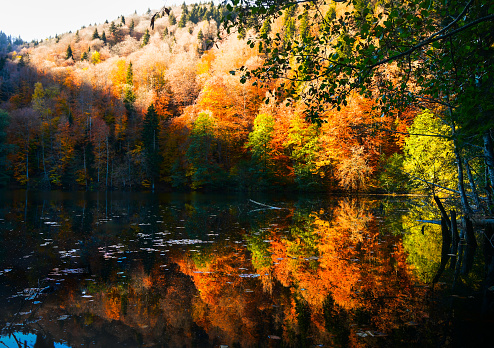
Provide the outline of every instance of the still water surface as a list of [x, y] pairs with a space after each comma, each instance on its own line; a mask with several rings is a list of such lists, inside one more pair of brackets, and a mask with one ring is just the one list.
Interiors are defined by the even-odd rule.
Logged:
[[[488, 317], [479, 316], [482, 300], [482, 260], [471, 263], [472, 273], [453, 280], [446, 275], [433, 289], [430, 283], [440, 263], [441, 233], [433, 226], [424, 227], [416, 220], [430, 217], [420, 209], [421, 199], [399, 198], [271, 197], [224, 196], [199, 194], [106, 193], [2, 191], [0, 195], [0, 346], [15, 347], [252, 347], [410, 347], [474, 346], [489, 342], [483, 327], [493, 324]], [[261, 202], [280, 209], [272, 209], [254, 202]]]

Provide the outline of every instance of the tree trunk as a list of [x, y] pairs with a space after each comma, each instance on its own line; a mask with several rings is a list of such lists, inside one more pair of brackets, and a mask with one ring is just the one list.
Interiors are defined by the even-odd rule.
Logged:
[[477, 191], [475, 182], [468, 161], [465, 159], [464, 161], [465, 167], [471, 188], [473, 197], [474, 200], [478, 210], [482, 208], [482, 205]]
[[454, 151], [456, 159], [457, 164], [458, 178], [458, 187], [460, 194], [461, 202], [463, 209], [464, 213], [469, 216], [473, 215], [472, 214], [472, 211], [467, 199], [467, 198], [464, 185], [464, 176], [462, 162], [456, 140], [454, 140]]

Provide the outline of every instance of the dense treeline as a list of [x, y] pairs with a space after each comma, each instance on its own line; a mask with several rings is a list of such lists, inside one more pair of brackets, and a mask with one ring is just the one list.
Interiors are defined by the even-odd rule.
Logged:
[[[0, 139], [1, 182], [32, 187], [50, 187], [100, 189], [113, 188], [131, 189], [157, 186], [178, 189], [207, 189], [228, 188], [246, 190], [289, 188], [303, 191], [326, 190], [382, 190], [394, 192], [407, 189], [409, 176], [437, 176], [435, 156], [420, 153], [433, 163], [427, 168], [412, 164], [418, 154], [412, 138], [404, 135], [415, 119], [429, 131], [440, 132], [441, 125], [433, 122], [434, 113], [413, 108], [381, 114], [375, 107], [377, 100], [357, 94], [350, 96], [348, 104], [338, 109], [327, 109], [321, 116], [322, 124], [307, 123], [303, 101], [287, 103], [283, 95], [271, 93], [282, 84], [282, 79], [243, 84], [229, 72], [243, 67], [254, 69], [262, 66], [267, 55], [255, 45], [248, 45], [247, 40], [258, 30], [265, 36], [286, 38], [286, 42], [298, 37], [316, 36], [322, 28], [308, 24], [304, 9], [292, 7], [274, 21], [267, 21], [217, 40], [218, 34], [224, 33], [220, 23], [228, 9], [211, 3], [171, 8], [170, 14], [156, 20], [154, 28], [150, 26], [152, 12], [142, 15], [134, 14], [30, 44], [1, 46], [0, 85]], [[446, 153], [448, 144], [442, 144], [440, 139], [430, 140], [445, 157], [440, 169], [447, 171], [454, 167], [454, 158]], [[337, 16], [346, 8], [324, 7], [327, 17]], [[480, 174], [484, 170], [480, 161], [475, 168]], [[415, 118], [418, 113], [427, 117]]]

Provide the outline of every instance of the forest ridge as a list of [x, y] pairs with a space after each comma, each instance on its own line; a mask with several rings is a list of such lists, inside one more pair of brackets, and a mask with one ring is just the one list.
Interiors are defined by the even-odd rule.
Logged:
[[[0, 180], [5, 184], [42, 188], [131, 189], [159, 187], [169, 189], [217, 189], [226, 187], [237, 190], [295, 189], [301, 191], [367, 191], [394, 192], [434, 186], [451, 190], [456, 190], [455, 159], [447, 129], [434, 109], [420, 108], [415, 105], [382, 113], [376, 106], [379, 101], [370, 94], [350, 93], [345, 104], [337, 108], [328, 107], [319, 115], [321, 122], [311, 123], [306, 120], [307, 103], [278, 92], [285, 81], [281, 76], [258, 83], [254, 75], [245, 83], [232, 71], [260, 69], [270, 58], [252, 39], [256, 35], [273, 38], [280, 37], [282, 42], [319, 36], [325, 29], [308, 19], [308, 9], [301, 5], [288, 8], [280, 16], [226, 35], [222, 22], [229, 8], [208, 3], [176, 7], [150, 25], [153, 12], [123, 16], [102, 24], [92, 25], [39, 42], [23, 43], [18, 38], [15, 43], [0, 32]], [[334, 20], [363, 5], [354, 0], [355, 4], [328, 4], [317, 9], [327, 18]], [[486, 169], [482, 161], [472, 155], [473, 181], [487, 180], [482, 174]], [[378, 13], [379, 2], [364, 6], [374, 6]], [[425, 139], [420, 134], [439, 135]], [[388, 73], [393, 75], [395, 67], [389, 66]]]

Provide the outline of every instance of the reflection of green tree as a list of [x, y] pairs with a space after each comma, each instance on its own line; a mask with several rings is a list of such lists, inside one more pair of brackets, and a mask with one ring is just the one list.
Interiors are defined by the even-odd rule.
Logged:
[[[292, 257], [297, 257], [318, 256], [318, 249], [317, 247], [320, 236], [314, 233], [313, 223], [314, 219], [312, 216], [304, 214], [295, 214], [293, 223], [290, 232], [291, 238], [286, 241], [288, 254]], [[317, 267], [316, 263], [310, 265]]]
[[191, 258], [196, 268], [201, 269], [201, 268], [205, 268], [215, 257], [211, 251], [204, 251], [200, 252], [195, 252], [191, 253]]
[[269, 243], [265, 242], [265, 240], [269, 239], [270, 234], [269, 230], [261, 229], [257, 231], [252, 233], [246, 237], [248, 250], [252, 253], [252, 262], [254, 269], [259, 270], [271, 266], [271, 262], [272, 262], [269, 249]]
[[440, 265], [442, 240], [441, 229], [440, 225], [419, 223], [418, 220], [436, 220], [438, 215], [427, 206], [414, 206], [407, 214], [402, 217], [403, 225], [405, 232], [403, 239], [404, 248], [408, 255], [407, 260], [414, 267], [414, 271], [419, 278], [423, 281], [428, 282], [432, 281]]

